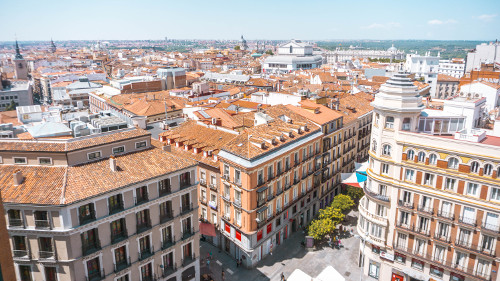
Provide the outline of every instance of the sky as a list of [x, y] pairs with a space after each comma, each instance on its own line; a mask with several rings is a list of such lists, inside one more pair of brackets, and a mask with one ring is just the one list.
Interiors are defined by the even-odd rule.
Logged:
[[242, 34], [248, 40], [273, 39], [277, 40], [296, 39], [311, 40], [366, 39], [395, 40], [400, 39], [448, 40], [491, 40], [500, 39], [500, 0], [455, 1], [433, 0], [408, 1], [402, 0], [355, 0], [351, 1], [323, 0], [253, 0], [249, 1], [193, 0], [82, 0], [78, 1], [66, 0], [0, 0], [0, 41], [12, 41], [17, 37], [19, 41], [38, 40], [47, 41], [51, 38], [55, 40], [132, 40], [163, 39], [167, 37], [173, 39], [239, 39]]

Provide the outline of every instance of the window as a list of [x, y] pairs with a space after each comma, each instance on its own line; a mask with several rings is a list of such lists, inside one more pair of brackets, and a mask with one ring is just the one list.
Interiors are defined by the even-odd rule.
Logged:
[[371, 277], [378, 279], [379, 275], [380, 267], [379, 263], [377, 263], [373, 261], [370, 260], [369, 266], [369, 270], [368, 275]]
[[372, 223], [371, 226], [371, 230], [370, 234], [378, 238], [381, 238], [382, 236], [382, 227], [374, 223]]
[[89, 153], [86, 155], [88, 156], [88, 160], [90, 160], [97, 159], [101, 157], [101, 152], [99, 151], [95, 152]]
[[478, 195], [478, 184], [474, 183], [470, 183], [470, 181], [467, 185], [466, 195], [467, 193], [467, 195], [476, 196]]
[[40, 165], [52, 165], [52, 158], [48, 157], [39, 157], [38, 160]]
[[411, 160], [410, 161], [414, 160], [415, 154], [414, 150], [408, 150], [407, 153], [407, 160]]
[[229, 200], [230, 198], [230, 186], [228, 184], [224, 184], [224, 192], [223, 196], [227, 199]]
[[230, 206], [227, 202], [225, 205], [224, 203], [224, 216], [227, 218], [225, 219], [230, 219]]
[[128, 257], [127, 255], [126, 246], [121, 246], [123, 247], [116, 248], [114, 251], [115, 264], [115, 268], [117, 271], [126, 267], [128, 263], [127, 262]]
[[423, 256], [425, 254], [425, 250], [427, 243], [427, 241], [420, 239], [416, 239], [415, 242], [415, 248], [414, 250], [416, 254]]
[[465, 262], [467, 255], [465, 253], [457, 252], [456, 251], [454, 263], [455, 266], [460, 268], [463, 269], [465, 268]]
[[19, 270], [20, 280], [23, 281], [30, 281], [32, 280], [31, 267], [32, 266], [26, 265], [19, 265]]
[[153, 280], [152, 264], [151, 262], [145, 265], [140, 268], [141, 276], [141, 280], [144, 281], [149, 280]]
[[401, 211], [400, 214], [400, 222], [399, 220], [400, 225], [409, 225], [410, 218], [410, 214], [407, 212]]
[[146, 209], [142, 210], [137, 213], [136, 214], [137, 228], [137, 232], [142, 232], [145, 230], [149, 229], [151, 225], [149, 211], [149, 209]]
[[431, 154], [429, 157], [429, 164], [434, 165], [438, 164], [437, 163], [437, 155], [435, 154]]
[[386, 143], [383, 147], [383, 149], [382, 154], [387, 156], [391, 156], [391, 146], [387, 144]]
[[108, 198], [109, 214], [113, 214], [122, 210], [123, 210], [123, 202], [121, 193]]
[[473, 173], [479, 173], [480, 167], [479, 163], [475, 161], [471, 163], [470, 167], [470, 171]]
[[423, 270], [424, 266], [424, 263], [421, 261], [420, 260], [412, 259], [412, 265], [410, 265], [414, 268], [421, 270]]
[[456, 183], [456, 179], [450, 178], [446, 178], [444, 187], [447, 191], [448, 190], [454, 191], [455, 189]]
[[56, 281], [57, 279], [57, 271], [56, 267], [52, 267], [46, 266], [44, 267], [45, 273], [45, 280], [48, 281]]
[[490, 230], [497, 231], [499, 230], [499, 215], [494, 213], [487, 212], [485, 221], [483, 225], [483, 227]]
[[180, 187], [186, 187], [190, 186], [190, 172], [186, 172], [180, 175]]
[[372, 149], [375, 153], [377, 149], [377, 142], [374, 140], [372, 140]]
[[386, 117], [385, 128], [392, 129], [394, 128], [394, 117], [390, 116], [388, 116]]
[[496, 239], [496, 238], [490, 236], [484, 235], [482, 235], [482, 242], [480, 246], [481, 247], [480, 249], [481, 251], [485, 251], [490, 252], [494, 250], [493, 246]]
[[377, 125], [378, 127], [380, 116], [377, 112], [375, 115], [375, 125]]
[[476, 273], [481, 276], [488, 276], [490, 271], [489, 270], [489, 262], [482, 259], [478, 259]]
[[434, 175], [429, 173], [425, 173], [424, 178], [424, 185], [431, 186], [435, 185], [434, 184]]
[[384, 163], [383, 165], [382, 163], [382, 174], [387, 175], [389, 172], [389, 165]]
[[147, 145], [147, 141], [143, 141], [135, 143], [136, 149], [144, 147], [148, 146]]
[[457, 158], [451, 157], [453, 158], [449, 158], [448, 163], [448, 168], [453, 169], [458, 169], [459, 164], [459, 160]]
[[14, 163], [17, 164], [27, 164], [27, 158], [25, 157], [14, 157]]
[[411, 119], [409, 118], [405, 118], [403, 119], [402, 130], [405, 131], [410, 131], [411, 127], [410, 125], [411, 123]]
[[159, 195], [162, 196], [171, 193], [171, 190], [170, 179], [168, 178], [159, 181]]
[[79, 215], [79, 219], [80, 225], [84, 224], [91, 221], [95, 220], [94, 206], [93, 203], [90, 203], [83, 206], [80, 206], [78, 210]]
[[410, 169], [406, 169], [405, 172], [405, 180], [413, 182], [415, 181], [415, 170]]
[[235, 169], [235, 177], [234, 179], [236, 184], [241, 184], [241, 172], [242, 171]]
[[125, 146], [120, 146], [118, 147], [114, 147], [112, 150], [112, 154], [119, 154], [125, 152]]
[[405, 264], [406, 262], [406, 256], [403, 255], [399, 253], [395, 252], [395, 256], [394, 257], [396, 262], [397, 262]]
[[436, 245], [434, 253], [434, 260], [436, 260], [442, 262], [444, 261], [445, 256], [446, 252], [446, 248], [441, 246]]
[[490, 197], [491, 200], [500, 201], [500, 189], [498, 188], [492, 188], [491, 194]]
[[241, 212], [240, 210], [236, 210], [235, 208], [235, 223], [239, 226], [241, 226]]
[[227, 177], [229, 177], [229, 166], [226, 164], [224, 164], [224, 170], [223, 175]]
[[439, 222], [438, 221], [438, 226], [437, 233], [438, 237], [442, 239], [447, 240], [450, 228], [450, 225], [445, 223]]
[[124, 240], [122, 239], [127, 237], [127, 235], [125, 223], [125, 219], [121, 218], [110, 223], [111, 233], [111, 239], [112, 243], [115, 243]]
[[491, 164], [486, 164], [484, 167], [484, 175], [489, 176], [491, 176], [492, 175], [493, 167]]
[[418, 155], [418, 161], [421, 162], [425, 162], [426, 154], [423, 152], [419, 152]]

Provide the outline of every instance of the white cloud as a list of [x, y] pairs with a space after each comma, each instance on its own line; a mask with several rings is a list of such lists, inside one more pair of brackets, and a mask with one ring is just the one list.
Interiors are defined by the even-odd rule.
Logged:
[[481, 21], [489, 22], [493, 20], [497, 15], [495, 14], [484, 14], [479, 16], [478, 15], [478, 19], [483, 20]]
[[430, 25], [436, 25], [451, 24], [455, 24], [459, 22], [453, 19], [444, 20], [432, 19], [434, 20], [429, 20], [427, 23]]
[[386, 29], [398, 27], [400, 26], [400, 23], [394, 22], [390, 22], [388, 23], [374, 23], [370, 25], [362, 27], [362, 28], [367, 29]]

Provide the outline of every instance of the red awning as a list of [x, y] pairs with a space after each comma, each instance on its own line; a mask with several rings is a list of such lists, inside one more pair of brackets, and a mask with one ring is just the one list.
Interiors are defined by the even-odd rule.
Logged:
[[215, 237], [216, 235], [214, 225], [213, 225], [209, 223], [200, 223], [200, 232], [202, 235], [211, 236]]

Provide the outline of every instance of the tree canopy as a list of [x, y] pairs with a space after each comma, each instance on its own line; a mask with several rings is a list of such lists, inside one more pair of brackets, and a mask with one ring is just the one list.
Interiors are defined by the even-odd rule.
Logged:
[[234, 50], [240, 50], [241, 49], [239, 45], [238, 45], [234, 47]]
[[364, 192], [362, 188], [350, 186], [347, 189], [347, 194], [352, 200], [357, 202], [358, 201], [364, 196]]
[[335, 196], [333, 201], [331, 205], [334, 209], [338, 209], [342, 212], [344, 212], [348, 210], [353, 206], [354, 206], [354, 201], [348, 195], [340, 194], [336, 196]]

